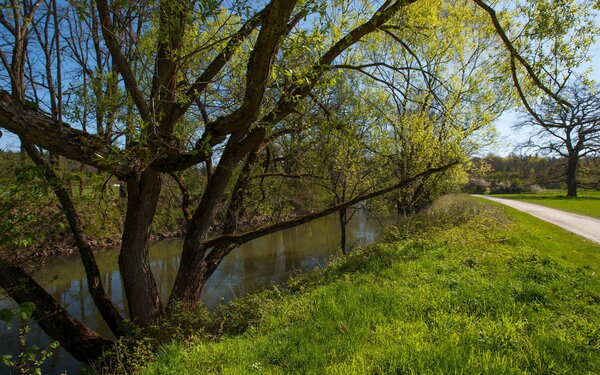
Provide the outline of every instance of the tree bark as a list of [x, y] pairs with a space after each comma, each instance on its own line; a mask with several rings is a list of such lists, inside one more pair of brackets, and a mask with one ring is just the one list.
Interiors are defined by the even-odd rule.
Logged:
[[91, 363], [99, 357], [112, 345], [111, 341], [99, 335], [74, 318], [48, 293], [20, 267], [10, 265], [0, 260], [0, 285], [15, 302], [21, 304], [32, 301], [36, 306], [32, 316], [46, 333], [55, 340], [76, 359], [85, 363]]
[[15, 99], [15, 96], [0, 90], [0, 123], [2, 127], [18, 135], [24, 139], [45, 149], [62, 156], [97, 168], [120, 177], [126, 177], [134, 172], [132, 167], [135, 163], [120, 151], [107, 143], [100, 137], [72, 128], [63, 122], [61, 130], [57, 120]]
[[577, 178], [578, 158], [574, 156], [569, 156], [567, 166], [567, 197], [577, 197], [577, 189], [578, 185]]
[[[257, 149], [250, 153], [234, 186], [226, 215], [223, 234], [231, 234], [236, 232], [240, 217], [243, 215], [242, 212], [245, 194], [250, 182], [250, 177], [252, 166], [256, 164], [259, 160], [259, 155], [263, 148], [267, 144], [258, 145]], [[234, 244], [225, 244], [211, 248], [211, 252], [205, 257], [204, 262], [206, 266], [202, 283], [205, 284], [215, 271], [220, 264], [229, 253], [238, 246]]]
[[145, 326], [157, 319], [162, 311], [157, 285], [150, 268], [149, 256], [148, 252], [151, 239], [151, 228], [161, 188], [162, 178], [161, 173], [149, 168], [139, 176], [132, 177], [127, 180], [127, 195], [128, 201], [121, 248], [119, 256], [119, 267], [122, 277], [131, 320], [141, 326]]
[[231, 154], [231, 150], [226, 150], [217, 168], [209, 179], [199, 206], [189, 222], [184, 242], [180, 266], [171, 295], [169, 303], [177, 300], [192, 306], [198, 302], [201, 290], [204, 285], [207, 265], [203, 258], [208, 249], [205, 245], [208, 238], [208, 233], [219, 203], [228, 184], [233, 170], [241, 158]]

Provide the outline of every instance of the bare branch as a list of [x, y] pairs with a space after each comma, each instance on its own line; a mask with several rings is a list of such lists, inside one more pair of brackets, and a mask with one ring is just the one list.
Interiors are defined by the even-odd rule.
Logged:
[[517, 90], [518, 94], [528, 113], [541, 125], [545, 125], [544, 121], [533, 109], [529, 103], [523, 91], [521, 86], [517, 75], [516, 66], [514, 62], [514, 57], [511, 56], [510, 62], [511, 68], [511, 73], [514, 84]]
[[556, 101], [567, 107], [571, 107], [571, 104], [557, 95], [545, 85], [543, 83], [534, 71], [532, 67], [521, 55], [516, 49], [506, 34], [498, 19], [497, 15], [494, 9], [481, 0], [473, 0], [476, 4], [488, 13], [497, 32], [501, 38], [505, 46], [509, 51], [513, 58], [517, 59], [527, 71], [529, 77], [534, 81], [535, 85]]
[[229, 61], [233, 56], [235, 51], [260, 23], [266, 11], [266, 8], [256, 14], [241, 27], [230, 39], [228, 43], [221, 53], [217, 55], [204, 71], [191, 86], [186, 93], [187, 100], [184, 100], [180, 103], [172, 108], [170, 115], [175, 121], [182, 117], [193, 103], [198, 99], [200, 95]]
[[110, 17], [110, 11], [106, 0], [96, 0], [99, 18], [101, 22], [104, 39], [114, 61], [124, 81], [126, 87], [136, 105], [141, 117], [146, 123], [151, 124], [152, 120], [144, 95], [141, 90], [131, 67], [122, 51], [116, 36]]

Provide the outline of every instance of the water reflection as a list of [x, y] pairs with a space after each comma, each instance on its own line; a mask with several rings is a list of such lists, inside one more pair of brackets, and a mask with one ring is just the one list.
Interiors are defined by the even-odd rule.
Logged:
[[[291, 273], [323, 266], [339, 249], [339, 230], [337, 216], [333, 215], [307, 224], [269, 235], [252, 241], [233, 251], [223, 262], [207, 283], [202, 294], [202, 302], [210, 307], [214, 307], [233, 298], [272, 284], [282, 283]], [[102, 320], [87, 290], [84, 271], [78, 256], [68, 256], [53, 261], [34, 277], [67, 308], [72, 315], [103, 335], [110, 336], [109, 329]], [[153, 244], [150, 251], [151, 267], [163, 299], [167, 298], [175, 278], [180, 259], [182, 240], [165, 240]], [[106, 290], [117, 307], [125, 314], [124, 293], [117, 264], [118, 251], [109, 251], [97, 255], [97, 260]], [[379, 226], [362, 211], [356, 213], [347, 228], [348, 244], [352, 247], [358, 244], [373, 242]], [[75, 374], [82, 365], [61, 349], [42, 369], [45, 374], [58, 374], [65, 370]], [[0, 322], [0, 353], [16, 354], [19, 349], [18, 329], [22, 322], [13, 322], [9, 330]], [[41, 347], [47, 347], [51, 340], [34, 324], [28, 336], [28, 344], [35, 344]], [[0, 308], [10, 307], [11, 302], [3, 297], [0, 301]], [[4, 373], [7, 369], [0, 366], [0, 372]]]

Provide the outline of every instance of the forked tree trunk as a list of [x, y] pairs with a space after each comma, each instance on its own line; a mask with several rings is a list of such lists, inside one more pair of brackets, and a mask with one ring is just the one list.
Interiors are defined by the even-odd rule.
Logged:
[[207, 265], [204, 259], [207, 249], [203, 245], [207, 241], [211, 224], [225, 189], [231, 177], [233, 166], [220, 164], [209, 179], [205, 191], [199, 206], [188, 224], [183, 246], [182, 255], [178, 272], [171, 294], [169, 302], [180, 301], [188, 305], [195, 305], [199, 300], [200, 294], [206, 280]]
[[[182, 255], [177, 276], [168, 302], [180, 301], [188, 305], [195, 305], [199, 300], [203, 286], [214, 270], [209, 265], [205, 259], [205, 255], [209, 249], [205, 246], [211, 225], [224, 192], [231, 179], [233, 170], [245, 156], [258, 149], [263, 141], [265, 136], [264, 129], [251, 134], [242, 145], [231, 144], [227, 146], [214, 173], [209, 178], [200, 203], [188, 224], [183, 246]], [[234, 189], [239, 190], [239, 186]]]
[[148, 252], [151, 239], [151, 228], [161, 188], [162, 178], [160, 173], [148, 167], [141, 175], [129, 178], [127, 182], [127, 213], [125, 218], [121, 249], [119, 256], [119, 268], [122, 278], [131, 320], [141, 326], [145, 326], [157, 319], [162, 311], [157, 285], [150, 268], [149, 256]]
[[32, 278], [21, 268], [0, 261], [0, 285], [16, 303], [21, 304], [28, 302], [33, 302], [36, 308], [31, 316], [49, 336], [60, 343], [62, 347], [78, 360], [87, 363], [91, 363], [103, 354], [112, 345], [111, 341], [99, 335], [74, 318], [49, 294]]
[[568, 159], [567, 170], [567, 197], [577, 197], [577, 189], [578, 185], [577, 178], [578, 158], [574, 156], [570, 156]]

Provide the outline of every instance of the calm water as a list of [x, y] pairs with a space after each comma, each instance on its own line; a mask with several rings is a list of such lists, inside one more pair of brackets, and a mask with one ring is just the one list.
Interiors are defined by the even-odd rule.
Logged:
[[[293, 272], [308, 270], [325, 265], [330, 258], [339, 251], [339, 227], [337, 216], [333, 215], [297, 227], [263, 237], [247, 243], [235, 250], [225, 259], [204, 288], [201, 299], [208, 307], [214, 307], [235, 297], [269, 285], [282, 283]], [[84, 272], [78, 256], [68, 256], [53, 261], [35, 276], [67, 309], [72, 315], [103, 335], [110, 336], [109, 330], [103, 322], [87, 290]], [[175, 278], [181, 254], [182, 240], [165, 240], [153, 244], [150, 251], [152, 270], [163, 298], [167, 298]], [[103, 283], [114, 303], [124, 312], [124, 295], [117, 263], [118, 250], [97, 254], [97, 261], [104, 278]], [[356, 213], [347, 228], [348, 247], [373, 242], [379, 229], [377, 222], [361, 211]], [[69, 373], [76, 373], [82, 365], [61, 349], [43, 366], [44, 374], [58, 374], [65, 370]], [[17, 353], [19, 348], [18, 328], [21, 323], [14, 321], [9, 329], [0, 322], [0, 354]], [[28, 336], [28, 344], [36, 344], [43, 348], [49, 345], [50, 340], [35, 324]], [[0, 301], [0, 308], [10, 307], [10, 300], [3, 297]], [[0, 364], [0, 374], [8, 370]]]

